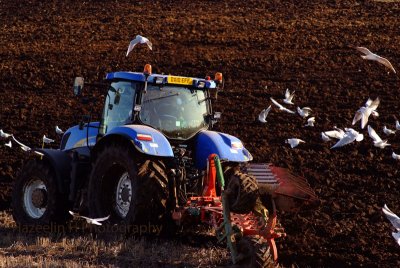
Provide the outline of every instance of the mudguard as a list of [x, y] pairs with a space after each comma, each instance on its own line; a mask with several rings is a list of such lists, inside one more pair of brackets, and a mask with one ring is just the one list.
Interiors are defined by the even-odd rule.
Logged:
[[116, 127], [110, 130], [103, 138], [108, 136], [115, 135], [119, 135], [124, 137], [132, 141], [136, 149], [140, 152], [149, 155], [157, 156], [162, 157], [174, 157], [173, 153], [172, 148], [169, 142], [163, 134], [157, 130], [145, 125], [124, 125], [122, 126]]
[[251, 161], [253, 158], [249, 151], [243, 147], [242, 142], [237, 138], [233, 136], [223, 133], [212, 131], [203, 131], [198, 134], [196, 144], [196, 153], [195, 164], [197, 168], [202, 170], [206, 168], [207, 164], [207, 159], [210, 154], [217, 154], [221, 160], [236, 162], [244, 162]]
[[[81, 147], [86, 147], [88, 141], [90, 147], [94, 146], [96, 142], [96, 137], [98, 133], [99, 123], [100, 122], [91, 122], [89, 125], [87, 124], [84, 125], [83, 129], [79, 129], [79, 126], [77, 125], [68, 129], [64, 134], [61, 142], [60, 149], [63, 150], [69, 150]], [[88, 127], [90, 128], [87, 130], [87, 126]], [[88, 140], [87, 138], [87, 134], [88, 134]], [[87, 132], [89, 129], [89, 132], [87, 133]]]
[[71, 167], [71, 157], [65, 152], [60, 150], [52, 149], [46, 149], [36, 148], [33, 150], [43, 153], [43, 159], [47, 160], [52, 167], [56, 175], [58, 191], [62, 194], [68, 194], [69, 190], [69, 185], [71, 178], [70, 179]]

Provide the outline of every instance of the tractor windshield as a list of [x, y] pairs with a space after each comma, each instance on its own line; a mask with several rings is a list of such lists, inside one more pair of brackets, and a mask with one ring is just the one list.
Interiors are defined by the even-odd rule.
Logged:
[[161, 131], [168, 137], [174, 139], [188, 139], [202, 129], [206, 129], [208, 125], [206, 121], [206, 117], [208, 113], [205, 92], [201, 90], [191, 90], [185, 87], [171, 86], [162, 86], [164, 87], [148, 85], [147, 91], [142, 100], [140, 116], [140, 120], [144, 123], [153, 127]]
[[131, 82], [127, 81], [112, 82], [107, 94], [104, 107], [102, 120], [100, 128], [100, 133], [104, 134], [113, 128], [117, 126], [123, 125], [131, 122], [132, 112], [136, 87], [136, 83]]

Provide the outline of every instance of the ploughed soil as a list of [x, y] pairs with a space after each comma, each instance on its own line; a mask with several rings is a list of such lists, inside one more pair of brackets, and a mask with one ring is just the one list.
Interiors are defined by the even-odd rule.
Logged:
[[[254, 157], [255, 162], [269, 162], [288, 169], [307, 180], [320, 199], [319, 206], [304, 208], [298, 212], [279, 212], [279, 218], [288, 236], [277, 240], [280, 262], [286, 266], [296, 265], [300, 267], [343, 267], [347, 266], [400, 267], [400, 248], [391, 236], [392, 227], [381, 211], [384, 204], [400, 215], [400, 181], [399, 162], [391, 158], [392, 151], [400, 153], [400, 133], [386, 137], [382, 130], [384, 126], [394, 129], [396, 118], [400, 118], [399, 77], [379, 63], [363, 60], [354, 46], [363, 46], [390, 60], [394, 67], [400, 69], [400, 4], [395, 2], [355, 1], [204, 1], [73, 1], [44, 1], [7, 1], [0, 2], [0, 128], [14, 135], [27, 145], [40, 147], [43, 134], [60, 142], [60, 137], [53, 132], [56, 125], [64, 130], [80, 121], [82, 116], [93, 110], [97, 117], [100, 113], [103, 91], [96, 89], [86, 93], [100, 98], [96, 105], [83, 105], [72, 95], [72, 84], [74, 76], [83, 76], [89, 82], [101, 81], [107, 72], [123, 70], [140, 72], [146, 63], [152, 64], [153, 72], [196, 77], [205, 77], [219, 71], [225, 76], [225, 86], [214, 105], [215, 111], [222, 111], [222, 117], [215, 129], [239, 137]], [[4, 138], [0, 146], [0, 208], [8, 209], [12, 182], [27, 157], [15, 144], [13, 149], [6, 147]], [[352, 127], [353, 114], [370, 98], [380, 97], [379, 118], [369, 117], [369, 123], [383, 139], [388, 139], [391, 146], [383, 149], [374, 147], [366, 129], [361, 129], [359, 122]], [[271, 104], [270, 96], [281, 102], [286, 88], [295, 92], [294, 106], [285, 105], [290, 108], [309, 106], [316, 121], [315, 127], [305, 127], [306, 120], [299, 116], [280, 111], [274, 105], [264, 125], [256, 120], [259, 112]], [[340, 128], [351, 127], [364, 134], [364, 140], [336, 149], [329, 149], [336, 141], [322, 142], [321, 131], [332, 130], [335, 125]], [[129, 56], [125, 56], [129, 42], [138, 34], [148, 37], [154, 43], [152, 52], [144, 45], [135, 47]], [[302, 138], [305, 142], [292, 150], [284, 141], [289, 138]]]

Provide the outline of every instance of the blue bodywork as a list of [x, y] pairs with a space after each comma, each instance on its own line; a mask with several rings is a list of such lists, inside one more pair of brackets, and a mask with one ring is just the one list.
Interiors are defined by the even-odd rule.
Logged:
[[202, 170], [206, 168], [208, 156], [211, 154], [217, 154], [221, 160], [224, 160], [236, 162], [246, 162], [252, 160], [252, 155], [243, 146], [241, 141], [237, 138], [231, 135], [213, 131], [202, 131], [197, 135], [196, 146], [196, 158], [195, 164], [197, 168]]
[[[194, 137], [195, 141], [195, 166], [199, 169], [204, 170], [207, 165], [207, 159], [210, 154], [216, 154], [223, 160], [238, 162], [246, 162], [252, 160], [252, 156], [243, 146], [239, 139], [230, 135], [214, 131], [202, 130]], [[138, 151], [148, 155], [162, 157], [174, 157], [171, 145], [167, 138], [159, 131], [151, 127], [144, 125], [122, 125], [113, 128], [101, 138], [116, 136], [121, 136], [131, 141]], [[95, 147], [97, 135], [99, 131], [99, 122], [94, 122], [84, 125], [83, 130], [76, 126], [72, 127], [65, 132], [60, 149], [65, 151], [86, 148], [87, 153], [90, 154], [88, 147]], [[112, 73], [107, 73], [106, 80], [125, 80], [146, 82], [146, 76], [142, 73], [130, 72], [116, 72]], [[201, 82], [205, 88], [217, 88], [215, 81], [198, 78], [191, 78], [193, 82], [193, 87], [197, 87]], [[168, 75], [152, 74], [147, 79], [148, 83], [155, 83], [155, 80], [162, 80], [162, 83], [167, 83], [168, 79]], [[143, 135], [146, 137], [152, 140], [146, 140]], [[142, 134], [140, 139], [137, 134]]]
[[[120, 135], [125, 137], [131, 140], [135, 146], [140, 152], [150, 155], [164, 157], [174, 157], [173, 153], [172, 148], [169, 142], [163, 134], [157, 130], [148, 126], [142, 125], [125, 125], [114, 128], [106, 134], [106, 136], [113, 135]], [[151, 136], [152, 140], [151, 141], [141, 140], [138, 138], [138, 134], [142, 134]]]

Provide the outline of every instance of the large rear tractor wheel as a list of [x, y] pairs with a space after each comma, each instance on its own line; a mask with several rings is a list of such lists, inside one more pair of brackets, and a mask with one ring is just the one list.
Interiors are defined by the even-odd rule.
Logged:
[[169, 196], [168, 179], [165, 166], [161, 161], [156, 161], [146, 160], [139, 168], [137, 180], [135, 185], [137, 190], [133, 205], [131, 206], [128, 217], [130, 222], [136, 224], [138, 223], [143, 224], [153, 223], [164, 224], [168, 214], [168, 200]]
[[238, 264], [241, 267], [262, 268], [266, 268], [279, 267], [279, 265], [273, 261], [273, 257], [270, 251], [270, 247], [265, 239], [259, 236], [245, 236], [240, 239], [237, 245], [238, 252], [242, 257]]
[[18, 225], [35, 225], [40, 226], [49, 225], [53, 223], [64, 224], [69, 217], [67, 203], [67, 198], [58, 191], [55, 174], [51, 167], [43, 161], [37, 160], [30, 160], [23, 168], [20, 174], [17, 178], [14, 185], [12, 196], [12, 214], [14, 219]]
[[249, 175], [241, 172], [238, 168], [229, 168], [224, 172], [224, 176], [226, 181], [226, 191], [228, 194], [228, 199], [230, 211], [235, 213], [244, 214], [251, 212], [255, 206], [257, 199], [259, 195], [258, 190], [258, 185], [255, 177]]
[[137, 164], [134, 159], [134, 154], [126, 147], [114, 144], [103, 149], [99, 154], [93, 166], [89, 181], [88, 198], [89, 214], [93, 217], [104, 217], [110, 215], [109, 221], [112, 223], [119, 223], [123, 221], [127, 215], [136, 191], [134, 188], [137, 175]]

